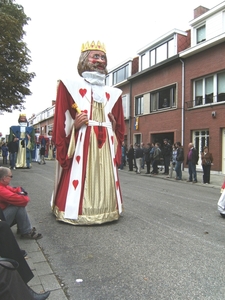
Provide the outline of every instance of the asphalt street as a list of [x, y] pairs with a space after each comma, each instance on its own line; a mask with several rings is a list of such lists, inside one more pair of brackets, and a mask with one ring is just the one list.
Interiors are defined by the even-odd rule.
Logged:
[[149, 300], [176, 300], [180, 299], [203, 300], [224, 300], [225, 296], [224, 275], [225, 220], [221, 218], [217, 210], [217, 204], [220, 194], [220, 189], [224, 176], [215, 175], [211, 177], [212, 185], [203, 185], [200, 181], [196, 184], [188, 183], [185, 180], [181, 182], [161, 176], [150, 176], [143, 173], [139, 175], [126, 169], [119, 171], [124, 204], [124, 211], [119, 221], [97, 226], [74, 226], [56, 221], [51, 211], [50, 201], [54, 180], [55, 161], [47, 161], [46, 165], [39, 165], [34, 162], [31, 170], [23, 169], [13, 170], [12, 186], [21, 185], [29, 192], [31, 199], [27, 209], [33, 225], [43, 234], [43, 238], [37, 241], [38, 246], [52, 271], [64, 295], [53, 298], [54, 290], [51, 286], [45, 285], [45, 290], [52, 289], [52, 299], [89, 300]]

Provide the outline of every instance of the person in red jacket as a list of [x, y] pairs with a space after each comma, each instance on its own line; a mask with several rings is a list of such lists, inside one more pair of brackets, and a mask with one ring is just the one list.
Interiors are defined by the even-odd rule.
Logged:
[[36, 232], [36, 230], [34, 227], [32, 228], [26, 209], [27, 204], [30, 200], [26, 191], [21, 187], [12, 187], [9, 185], [12, 178], [12, 173], [10, 169], [5, 167], [0, 167], [0, 207], [2, 210], [9, 227], [17, 223], [18, 231], [21, 235], [21, 238], [32, 239], [38, 239], [42, 238], [42, 234]]

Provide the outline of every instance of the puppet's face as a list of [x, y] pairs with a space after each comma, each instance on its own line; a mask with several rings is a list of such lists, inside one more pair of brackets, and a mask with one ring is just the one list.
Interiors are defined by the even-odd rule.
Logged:
[[94, 51], [90, 51], [90, 52], [87, 59], [87, 64], [90, 70], [90, 71], [94, 71], [105, 74], [106, 70], [107, 62], [106, 54], [105, 53], [101, 51], [96, 50]]
[[25, 115], [20, 115], [18, 121], [18, 123], [27, 123], [27, 120]]

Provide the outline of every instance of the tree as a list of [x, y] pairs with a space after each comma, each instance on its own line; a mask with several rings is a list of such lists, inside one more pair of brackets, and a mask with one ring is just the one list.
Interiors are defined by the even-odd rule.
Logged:
[[28, 24], [29, 19], [25, 14], [22, 6], [13, 3], [13, 0], [0, 0], [0, 111], [12, 112], [12, 109], [24, 110], [25, 96], [33, 94], [29, 89], [29, 85], [36, 73], [28, 73], [28, 67], [31, 61], [30, 52], [23, 40], [25, 33], [23, 27]]

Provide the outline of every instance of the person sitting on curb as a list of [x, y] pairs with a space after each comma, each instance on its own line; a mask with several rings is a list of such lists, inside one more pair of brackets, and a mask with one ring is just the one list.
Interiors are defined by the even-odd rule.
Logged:
[[12, 174], [11, 169], [4, 167], [0, 167], [0, 208], [2, 209], [5, 219], [9, 226], [14, 226], [12, 225], [17, 224], [18, 229], [18, 233], [21, 233], [21, 238], [28, 239], [38, 239], [42, 238], [42, 234], [36, 232], [35, 226], [32, 228], [26, 209], [27, 204], [30, 200], [26, 191], [21, 187], [12, 187], [9, 185], [12, 178]]
[[[6, 263], [12, 259], [18, 263], [17, 269], [13, 271], [11, 270], [5, 269], [5, 261], [0, 259], [0, 299], [17, 299], [21, 300], [22, 299], [43, 300], [47, 299], [50, 294], [49, 291], [39, 294], [33, 291], [27, 284], [34, 276], [34, 275], [26, 261], [23, 255], [22, 251], [19, 247], [14, 235], [9, 226], [4, 220], [4, 216], [2, 215], [0, 210], [0, 217], [3, 219], [0, 219], [0, 256], [6, 259]], [[10, 268], [9, 262], [6, 267]]]

